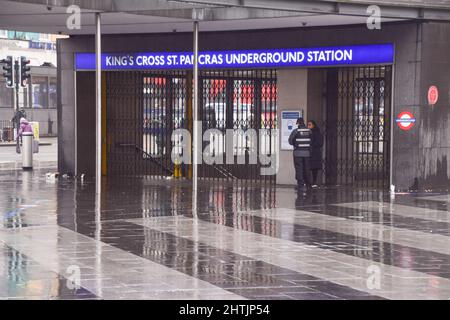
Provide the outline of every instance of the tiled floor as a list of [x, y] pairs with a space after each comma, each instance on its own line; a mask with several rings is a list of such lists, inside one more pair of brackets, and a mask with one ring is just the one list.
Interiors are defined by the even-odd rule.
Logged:
[[195, 207], [190, 184], [178, 181], [129, 178], [104, 180], [102, 197], [97, 202], [92, 182], [61, 179], [47, 180], [44, 172], [5, 171], [0, 173], [0, 206], [2, 222], [0, 226], [0, 299], [287, 299], [450, 299], [450, 196], [442, 194], [402, 194], [392, 198], [380, 191], [327, 188], [299, 194], [293, 189], [268, 186], [253, 186], [249, 183], [229, 184], [214, 182], [201, 182]]

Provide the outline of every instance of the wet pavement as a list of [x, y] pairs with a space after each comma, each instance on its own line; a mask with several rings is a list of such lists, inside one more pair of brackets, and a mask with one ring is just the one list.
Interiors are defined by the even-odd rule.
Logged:
[[450, 196], [435, 193], [390, 195], [376, 190], [356, 190], [349, 188], [325, 188], [299, 194], [292, 188], [253, 184], [249, 182], [222, 183], [215, 181], [200, 182], [195, 212], [193, 208], [191, 184], [185, 181], [143, 178], [128, 178], [104, 179], [101, 200], [97, 202], [93, 182], [70, 179], [47, 179], [45, 169], [31, 172], [13, 171], [0, 171], [0, 207], [2, 218], [0, 229], [0, 299], [250, 299], [267, 300], [422, 299], [450, 299]]
[[[57, 142], [58, 142], [56, 137], [41, 137], [40, 140], [39, 152], [34, 154], [33, 155], [33, 164], [34, 168], [45, 169], [51, 169], [56, 170], [57, 164]], [[0, 171], [22, 169], [22, 155], [16, 153], [16, 144], [13, 142], [0, 142]]]

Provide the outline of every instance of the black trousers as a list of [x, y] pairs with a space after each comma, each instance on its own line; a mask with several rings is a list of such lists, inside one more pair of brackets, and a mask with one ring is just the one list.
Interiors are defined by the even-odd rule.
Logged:
[[296, 175], [297, 184], [300, 186], [304, 185], [304, 184], [308, 185], [310, 184], [310, 180], [308, 175], [310, 170], [309, 167], [309, 158], [305, 157], [294, 157], [294, 164]]

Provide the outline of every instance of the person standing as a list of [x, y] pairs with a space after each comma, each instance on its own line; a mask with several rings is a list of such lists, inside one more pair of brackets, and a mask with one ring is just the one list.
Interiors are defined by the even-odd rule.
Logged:
[[26, 132], [31, 132], [32, 134], [33, 130], [32, 127], [29, 122], [25, 118], [21, 118], [20, 121], [20, 125], [18, 133], [18, 137], [22, 138], [22, 134]]
[[13, 125], [13, 131], [15, 128], [17, 133], [16, 142], [16, 152], [19, 153], [20, 153], [20, 145], [19, 132], [21, 125], [21, 124], [20, 120], [27, 117], [26, 116], [25, 110], [21, 109], [14, 114], [14, 115], [11, 121]]
[[20, 153], [20, 141], [21, 143], [23, 133], [29, 132], [28, 133], [33, 132], [33, 128], [32, 127], [27, 120], [23, 117], [21, 117], [19, 122], [20, 124], [18, 130], [17, 140], [16, 147], [16, 153]]
[[294, 146], [293, 156], [294, 160], [294, 164], [296, 175], [298, 190], [310, 186], [309, 177], [308, 179], [309, 169], [309, 165], [311, 149], [311, 130], [306, 127], [305, 123], [303, 118], [298, 118], [296, 123], [298, 127], [292, 131], [289, 137], [289, 144]]
[[308, 127], [311, 131], [311, 151], [310, 164], [310, 168], [312, 175], [312, 187], [317, 189], [317, 181], [318, 173], [322, 168], [322, 154], [323, 140], [323, 136], [320, 129], [314, 120], [310, 120], [308, 123]]

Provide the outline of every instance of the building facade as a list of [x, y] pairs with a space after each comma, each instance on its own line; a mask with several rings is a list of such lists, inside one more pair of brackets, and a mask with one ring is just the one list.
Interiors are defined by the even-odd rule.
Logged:
[[[45, 136], [56, 136], [57, 132], [57, 92], [56, 69], [56, 41], [57, 35], [53, 35], [38, 33], [23, 32], [0, 30], [0, 56], [2, 59], [10, 55], [17, 57], [24, 56], [30, 60], [31, 72], [30, 70], [31, 77], [28, 81], [26, 87], [20, 89], [19, 98], [19, 108], [25, 109], [28, 118], [32, 121], [39, 121], [40, 135]], [[4, 131], [6, 128], [11, 126], [10, 121], [14, 114], [16, 106], [14, 106], [14, 90], [5, 87], [5, 80], [2, 76], [0, 79], [0, 130]]]
[[[245, 66], [232, 69], [211, 68], [202, 70], [200, 76], [200, 117], [207, 129], [263, 129], [280, 128], [284, 111], [301, 111], [306, 119], [313, 119], [321, 126], [325, 136], [322, 182], [332, 185], [349, 185], [387, 189], [392, 184], [398, 190], [431, 189], [446, 189], [449, 185], [449, 166], [450, 146], [447, 138], [450, 97], [450, 24], [434, 22], [396, 22], [383, 24], [381, 30], [370, 30], [364, 25], [358, 25], [200, 33], [200, 51], [236, 51], [299, 48], [319, 48], [391, 44], [394, 49], [393, 61], [389, 63], [358, 63], [342, 66], [273, 66], [256, 68]], [[105, 154], [104, 173], [108, 175], [131, 174], [168, 175], [176, 173], [189, 179], [189, 167], [179, 169], [170, 160], [172, 146], [168, 133], [179, 127], [190, 128], [190, 69], [164, 70], [157, 66], [140, 71], [112, 70], [103, 72], [104, 99], [103, 106], [105, 112], [103, 141]], [[61, 89], [58, 94], [59, 172], [93, 173], [95, 168], [95, 99], [94, 72], [77, 68], [75, 56], [81, 53], [94, 53], [94, 37], [81, 35], [58, 41], [58, 84]], [[192, 52], [192, 33], [166, 33], [165, 34], [105, 35], [102, 44], [104, 53], [169, 52]], [[199, 171], [204, 178], [228, 177], [261, 181], [268, 180], [257, 175], [259, 167], [240, 166], [205, 166]], [[281, 184], [295, 184], [291, 151], [280, 149], [278, 174], [269, 180]], [[438, 100], [430, 105], [428, 97], [431, 86], [438, 89]], [[280, 141], [271, 136], [269, 144]], [[257, 148], [262, 148], [260, 137]]]

